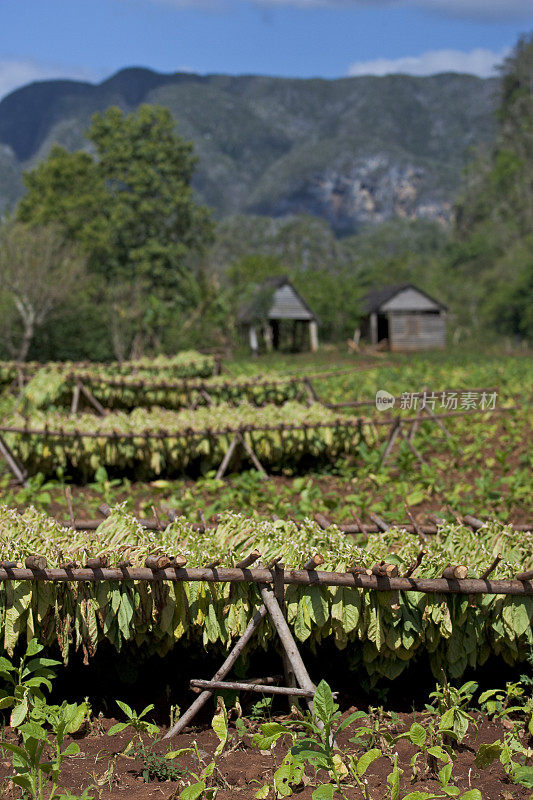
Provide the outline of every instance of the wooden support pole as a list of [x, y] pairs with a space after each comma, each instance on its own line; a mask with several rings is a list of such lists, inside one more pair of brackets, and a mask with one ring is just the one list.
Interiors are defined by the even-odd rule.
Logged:
[[408, 436], [406, 436], [400, 425], [399, 430], [400, 435], [406, 443], [409, 448], [419, 461], [420, 463], [425, 465], [427, 463], [419, 451], [414, 445]]
[[[268, 613], [265, 605], [262, 605], [254, 615], [243, 634], [232, 649], [222, 665], [213, 677], [212, 681], [217, 681], [221, 680], [229, 673], [262, 621]], [[206, 689], [199, 695], [189, 708], [172, 728], [167, 733], [164, 738], [167, 739], [172, 737], [184, 730], [213, 693], [211, 689]]]
[[[260, 590], [262, 598], [278, 634], [300, 688], [308, 691], [314, 694], [316, 688], [309, 676], [287, 623], [274, 594], [270, 588], [266, 586], [261, 586]], [[307, 698], [307, 704], [312, 715], [314, 713], [314, 707], [311, 699]]]
[[240, 443], [239, 438], [239, 434], [236, 434], [232, 440], [224, 457], [217, 471], [216, 475], [216, 479], [221, 479], [224, 475], [230, 464], [233, 455], [235, 450]]
[[9, 447], [1, 435], [0, 436], [0, 453], [6, 462], [9, 469], [19, 483], [24, 486], [28, 486], [27, 476], [27, 472], [18, 459]]
[[475, 531], [479, 530], [485, 523], [481, 520], [471, 515], [463, 515], [463, 522], [465, 523]]
[[518, 574], [515, 576], [515, 580], [518, 581], [522, 582], [531, 581], [533, 580], [533, 569]]
[[420, 564], [423, 558], [426, 554], [426, 552], [423, 548], [418, 554], [417, 557], [411, 564], [406, 571], [403, 576], [405, 578], [409, 578], [413, 574]]
[[410, 426], [407, 439], [410, 442], [412, 442], [416, 433], [417, 432], [422, 411], [422, 407], [418, 407], [415, 417]]
[[492, 563], [486, 568], [480, 577], [482, 581], [483, 580], [487, 579], [489, 575], [493, 572], [502, 559], [500, 554], [497, 554], [494, 559]]
[[397, 437], [400, 432], [401, 423], [399, 418], [392, 423], [390, 432], [389, 437], [382, 455], [379, 466], [381, 467], [384, 466], [391, 452]]
[[316, 570], [318, 566], [321, 566], [324, 562], [324, 558], [321, 554], [317, 553], [317, 554], [313, 555], [311, 559], [310, 559], [304, 564], [303, 569], [310, 571]]
[[366, 527], [358, 516], [354, 515], [354, 518], [357, 525], [361, 534], [366, 535], [368, 534]]
[[322, 530], [327, 530], [332, 524], [324, 514], [318, 511], [314, 516], [314, 521], [319, 525]]
[[80, 393], [80, 382], [76, 381], [73, 392], [73, 395], [71, 405], [71, 414], [73, 415], [77, 413], [79, 405]]
[[415, 532], [421, 539], [425, 543], [427, 542], [427, 538], [414, 518], [414, 517], [410, 510], [406, 501], [404, 501], [404, 507], [407, 514], [410, 520], [412, 525]]
[[[96, 530], [102, 522], [97, 519], [76, 519], [73, 526], [69, 520], [60, 522], [66, 527], [72, 527], [76, 530]], [[359, 524], [354, 523], [338, 523], [337, 527], [340, 532], [347, 534], [356, 534], [360, 532]], [[411, 523], [397, 522], [385, 523], [382, 519], [382, 525], [387, 525], [387, 529], [394, 527], [398, 527], [410, 532], [416, 532]], [[377, 533], [386, 530], [375, 522], [376, 516], [371, 513], [370, 517], [374, 520], [374, 524], [365, 524], [366, 533]], [[137, 522], [148, 530], [157, 530], [155, 519], [137, 518]], [[437, 525], [418, 524], [418, 528], [426, 535], [435, 535], [438, 531]], [[214, 530], [217, 526], [216, 522], [211, 525], [207, 523], [191, 523], [191, 528], [196, 531], [204, 532], [208, 528]], [[511, 525], [514, 532], [520, 533], [533, 531], [533, 523]], [[174, 521], [180, 516], [174, 511], [170, 511], [169, 516], [170, 523]], [[273, 522], [280, 518], [272, 515]], [[446, 522], [442, 521], [439, 526]]]
[[259, 551], [254, 550], [247, 556], [242, 560], [238, 562], [235, 566], [236, 568], [244, 570], [251, 566], [255, 562], [259, 559], [260, 555]]
[[93, 406], [100, 416], [104, 417], [107, 413], [105, 408], [99, 402], [94, 396], [85, 386], [83, 383], [79, 383], [79, 387], [81, 392], [85, 397], [89, 403]]
[[249, 446], [244, 437], [241, 433], [238, 433], [237, 436], [241, 445], [249, 456], [257, 470], [261, 473], [264, 479], [268, 479], [268, 475], [266, 471], [259, 461], [256, 455], [251, 447]]
[[444, 425], [439, 418], [431, 408], [424, 406], [425, 410], [442, 431], [450, 444], [454, 444], [454, 440]]
[[382, 518], [377, 515], [371, 512], [369, 515], [370, 518], [375, 524], [381, 532], [385, 532], [389, 530], [390, 526], [389, 524], [385, 522]]
[[[285, 599], [284, 566], [280, 557], [272, 561], [267, 567], [273, 571], [273, 584], [274, 594], [283, 615], [284, 617], [286, 612]], [[296, 687], [296, 678], [290, 661], [284, 648], [282, 648], [282, 658], [285, 682], [288, 687]], [[298, 702], [295, 695], [289, 695], [289, 705], [291, 706]]]

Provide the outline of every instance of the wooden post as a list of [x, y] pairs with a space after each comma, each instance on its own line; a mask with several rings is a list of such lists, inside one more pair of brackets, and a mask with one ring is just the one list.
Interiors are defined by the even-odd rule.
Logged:
[[259, 461], [257, 457], [252, 449], [248, 444], [241, 433], [237, 433], [236, 438], [238, 438], [239, 442], [249, 456], [257, 470], [261, 473], [264, 479], [268, 479], [268, 475], [266, 471]]
[[370, 315], [370, 338], [371, 344], [376, 345], [378, 342], [378, 335], [377, 314], [372, 312]]
[[401, 423], [399, 418], [392, 423], [388, 441], [387, 442], [379, 466], [384, 466], [391, 452], [397, 437], [400, 432]]
[[428, 414], [435, 422], [440, 428], [451, 445], [453, 443], [453, 439], [448, 431], [444, 425], [439, 418], [432, 409], [426, 406], [425, 409]]
[[[227, 675], [236, 662], [261, 622], [268, 613], [265, 605], [262, 605], [251, 620], [242, 636], [237, 642], [222, 665], [213, 677], [212, 681], [220, 681]], [[207, 689], [200, 694], [189, 708], [167, 734], [163, 737], [167, 739], [181, 732], [190, 722], [211, 696], [213, 692], [211, 689]]]
[[[314, 693], [316, 688], [310, 678], [299, 652], [291, 632], [274, 594], [271, 589], [264, 585], [260, 587], [262, 598], [278, 634], [297, 681], [301, 688]], [[308, 698], [307, 704], [311, 714], [314, 714], [314, 708], [312, 700]]]
[[253, 325], [249, 325], [249, 345], [253, 355], [258, 355], [258, 341], [256, 329]]
[[318, 348], [318, 337], [317, 324], [315, 320], [310, 320], [309, 324], [309, 328], [310, 348], [311, 352], [317, 352]]
[[9, 469], [19, 483], [24, 486], [28, 486], [27, 476], [27, 472], [19, 460], [11, 450], [1, 435], [0, 436], [0, 453], [4, 458]]
[[[274, 594], [283, 615], [285, 617], [285, 595], [284, 572], [284, 565], [280, 558], [273, 566], [274, 579], [273, 583], [274, 589]], [[294, 672], [290, 661], [284, 648], [282, 648], [282, 656], [284, 675], [286, 684], [289, 688], [296, 686], [296, 681]], [[297, 699], [296, 695], [289, 695], [289, 706], [297, 705]]]
[[88, 401], [102, 417], [106, 415], [106, 410], [99, 402], [89, 390], [80, 381], [79, 388], [81, 392], [85, 397]]
[[226, 471], [229, 466], [231, 459], [236, 448], [240, 444], [239, 437], [238, 433], [233, 439], [230, 444], [226, 453], [217, 471], [216, 476], [217, 479], [221, 479], [224, 475]]
[[408, 435], [405, 435], [403, 431], [400, 426], [399, 431], [400, 435], [406, 442], [408, 446], [411, 451], [416, 457], [422, 465], [427, 463], [417, 448], [411, 442]]
[[268, 321], [263, 328], [263, 335], [265, 343], [266, 351], [270, 353], [273, 349], [272, 334], [272, 330]]
[[76, 381], [74, 388], [71, 406], [71, 414], [73, 415], [77, 413], [79, 405], [80, 391], [80, 382]]

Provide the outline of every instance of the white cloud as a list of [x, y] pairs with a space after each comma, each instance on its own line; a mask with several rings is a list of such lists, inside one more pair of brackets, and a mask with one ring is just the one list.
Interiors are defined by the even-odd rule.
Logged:
[[[447, 16], [488, 21], [496, 21], [516, 19], [521, 20], [533, 20], [532, 0], [240, 0], [254, 6], [273, 7], [291, 6], [306, 9], [323, 7], [340, 8], [367, 8], [387, 6], [397, 8], [414, 8]], [[226, 10], [239, 0], [143, 0], [147, 4], [172, 6], [178, 9], [198, 9], [216, 11]], [[132, 0], [118, 0], [122, 2], [132, 2]]]
[[[253, 0], [256, 4], [275, 6], [290, 5], [303, 8], [330, 7], [342, 8], [355, 7], [376, 7], [389, 6], [398, 8], [405, 7], [414, 7], [424, 11], [434, 12], [443, 15], [464, 18], [472, 18], [482, 20], [527, 19], [533, 19], [533, 10], [531, 0]], [[176, 5], [184, 5], [188, 0], [155, 0], [159, 2], [165, 2]], [[213, 4], [225, 2], [223, 0], [212, 0]]]
[[422, 9], [441, 13], [449, 16], [487, 20], [520, 19], [533, 19], [533, 9], [531, 0], [407, 0], [407, 4], [412, 4]]
[[74, 67], [70, 68], [52, 64], [41, 63], [30, 59], [2, 59], [0, 63], [0, 99], [12, 91], [34, 81], [40, 81], [50, 79], [64, 78], [84, 80], [94, 80], [94, 75], [87, 70]]
[[472, 74], [481, 77], [489, 77], [496, 74], [496, 66], [501, 63], [509, 50], [498, 53], [482, 48], [478, 48], [469, 52], [447, 49], [428, 51], [417, 56], [406, 56], [393, 59], [381, 58], [372, 60], [353, 62], [348, 69], [348, 75], [353, 76], [371, 75], [382, 76], [392, 74], [403, 73], [418, 76], [424, 76], [446, 72], [452, 72]]

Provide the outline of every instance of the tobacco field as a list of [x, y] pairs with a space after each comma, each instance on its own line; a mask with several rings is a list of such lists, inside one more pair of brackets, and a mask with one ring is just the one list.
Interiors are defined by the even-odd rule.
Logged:
[[[453, 796], [465, 800], [528, 800], [533, 786], [533, 632], [530, 391], [533, 374], [528, 357], [460, 353], [407, 356], [385, 354], [356, 359], [335, 353], [299, 357], [281, 356], [225, 361], [219, 376], [216, 358], [194, 353], [118, 365], [72, 364], [28, 365], [22, 372], [7, 361], [0, 365], [0, 424], [2, 439], [26, 472], [23, 486], [0, 460], [0, 705], [7, 729], [0, 736], [5, 797], [14, 800], [153, 798], [279, 798], [297, 795], [306, 800], [427, 800]], [[163, 739], [194, 699], [183, 683], [198, 676], [209, 679], [262, 606], [261, 581], [245, 577], [278, 562], [284, 577], [284, 617], [315, 683], [314, 717], [306, 716], [306, 704], [242, 690], [218, 691], [197, 719], [172, 740]], [[267, 615], [238, 665], [239, 680], [257, 679], [257, 667], [281, 659], [277, 627]], [[124, 675], [144, 665], [161, 679], [127, 684]], [[394, 407], [379, 412], [373, 400], [380, 389], [396, 397]], [[417, 411], [424, 391], [441, 423]], [[406, 426], [383, 460], [395, 418]], [[180, 689], [168, 684], [166, 664], [179, 664]], [[104, 664], [101, 691], [84, 693], [84, 675], [88, 686]], [[37, 741], [54, 769], [35, 767]], [[453, 590], [417, 590], [417, 581], [434, 581]], [[242, 572], [238, 581], [217, 581], [215, 571]], [[481, 393], [495, 395], [494, 409], [479, 405]], [[435, 686], [421, 703], [415, 684]], [[328, 573], [340, 576], [337, 586], [320, 582]], [[513, 588], [511, 593], [492, 591], [492, 583]], [[409, 576], [409, 588], [393, 588], [403, 576]], [[77, 393], [80, 382], [97, 402]], [[85, 579], [64, 577], [86, 568]], [[30, 782], [41, 774], [41, 790]]]

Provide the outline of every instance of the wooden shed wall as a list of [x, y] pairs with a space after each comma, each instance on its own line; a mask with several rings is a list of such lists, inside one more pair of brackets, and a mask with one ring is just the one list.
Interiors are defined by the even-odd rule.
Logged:
[[444, 348], [446, 344], [446, 323], [444, 314], [401, 314], [389, 313], [389, 341], [391, 350], [420, 350], [438, 348]]
[[310, 320], [314, 319], [314, 315], [307, 309], [290, 285], [283, 285], [274, 292], [273, 302], [268, 315], [269, 319], [306, 320]]

